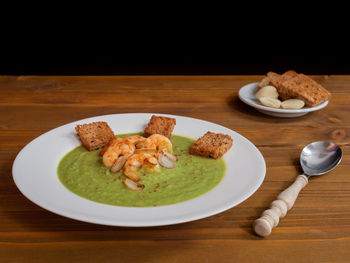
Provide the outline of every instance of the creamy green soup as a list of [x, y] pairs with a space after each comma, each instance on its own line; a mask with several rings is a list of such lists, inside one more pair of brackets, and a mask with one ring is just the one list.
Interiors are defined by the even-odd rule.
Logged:
[[[122, 181], [126, 178], [122, 171], [116, 174], [110, 173], [108, 168], [103, 165], [102, 158], [98, 155], [100, 150], [89, 152], [82, 146], [77, 147], [64, 156], [60, 162], [57, 170], [59, 178], [63, 185], [75, 194], [93, 201], [111, 205], [135, 207], [143, 207], [167, 205], [185, 201], [199, 196], [214, 188], [223, 179], [225, 172], [225, 164], [223, 159], [216, 160], [192, 155], [189, 154], [188, 150], [189, 146], [193, 144], [193, 139], [177, 135], [172, 135], [170, 139], [173, 145], [173, 151], [178, 156], [178, 160], [174, 169], [168, 169], [161, 167], [156, 171], [147, 173], [141, 169], [139, 172], [141, 180], [138, 182], [146, 187], [141, 191], [134, 191], [127, 188]], [[135, 134], [124, 134], [117, 137], [125, 137]]]

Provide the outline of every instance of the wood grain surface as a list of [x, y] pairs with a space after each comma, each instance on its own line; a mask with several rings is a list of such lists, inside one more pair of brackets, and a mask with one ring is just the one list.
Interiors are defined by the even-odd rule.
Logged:
[[[0, 76], [0, 262], [202, 262], [350, 262], [350, 77], [350, 76], [311, 76], [330, 91], [333, 96], [329, 105], [321, 111], [314, 112], [302, 117], [288, 119], [269, 117], [240, 102], [237, 95], [239, 88], [248, 83], [261, 80], [261, 76], [56, 76]], [[13, 182], [11, 169], [15, 157], [24, 146], [38, 136], [58, 126], [80, 119], [99, 115], [148, 112], [180, 115], [203, 119], [228, 127], [243, 135], [255, 144], [263, 154], [267, 165], [266, 178], [258, 191], [243, 203], [225, 212], [204, 219], [178, 225], [144, 228], [129, 228], [95, 225], [68, 219], [45, 210], [32, 203], [21, 194]], [[318, 140], [329, 140], [341, 145], [344, 154], [342, 162], [338, 168], [323, 176], [310, 179], [309, 183], [302, 191], [293, 208], [269, 237], [264, 239], [254, 235], [251, 225], [270, 204], [282, 190], [292, 183], [301, 170], [299, 166], [299, 153], [306, 144]]]

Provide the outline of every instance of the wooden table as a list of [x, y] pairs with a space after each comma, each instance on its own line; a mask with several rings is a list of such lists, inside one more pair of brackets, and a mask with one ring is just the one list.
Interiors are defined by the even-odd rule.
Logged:
[[[261, 80], [261, 76], [108, 76], [104, 77], [76, 76], [1, 76], [0, 84], [0, 262], [202, 262], [350, 262], [350, 93], [350, 76], [312, 76], [333, 93], [332, 101], [325, 109], [297, 118], [277, 118], [266, 116], [243, 104], [237, 97], [238, 89], [245, 84]], [[32, 203], [21, 194], [13, 182], [11, 170], [14, 159], [21, 148], [38, 136], [60, 125], [87, 117], [108, 114], [138, 112], [164, 113], [194, 117], [217, 123], [232, 129], [246, 137], [256, 145], [264, 156], [267, 166], [266, 178], [256, 193], [238, 206], [220, 214], [192, 222], [162, 227], [136, 228], [111, 227], [75, 221], [49, 212]], [[301, 148], [314, 140], [332, 140], [343, 148], [344, 157], [339, 167], [328, 174], [310, 181], [300, 195], [293, 208], [268, 238], [263, 239], [253, 234], [251, 224], [269, 205], [271, 201], [301, 173], [298, 161]]]

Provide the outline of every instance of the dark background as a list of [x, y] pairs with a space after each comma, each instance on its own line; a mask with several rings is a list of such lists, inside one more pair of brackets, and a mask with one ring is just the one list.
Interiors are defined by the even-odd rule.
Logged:
[[280, 72], [291, 69], [308, 74], [350, 74], [350, 62], [348, 50], [343, 48], [326, 50], [314, 49], [301, 50], [296, 48], [287, 52], [281, 49], [277, 51], [265, 46], [221, 45], [206, 47], [178, 47], [174, 45], [160, 48], [150, 47], [146, 48], [138, 47], [126, 47], [121, 45], [107, 48], [99, 47], [95, 49], [63, 49], [58, 46], [54, 46], [50, 49], [42, 50], [35, 48], [25, 50], [13, 48], [8, 50], [1, 60], [0, 74], [6, 75], [131, 75], [173, 74], [177, 75], [200, 74], [222, 75], [241, 74], [264, 74], [270, 70]]
[[165, 75], [171, 74], [180, 75], [198, 75], [202, 74], [217, 75], [246, 74], [264, 74], [268, 71], [282, 72], [291, 69], [308, 74], [350, 74], [350, 54], [348, 48], [343, 45], [337, 46], [333, 44], [311, 46], [318, 43], [304, 43], [302, 47], [297, 43], [275, 47], [266, 43], [262, 44], [253, 38], [249, 44], [240, 42], [210, 43], [202, 44], [198, 42], [186, 43], [168, 43], [158, 44], [139, 41], [137, 45], [116, 44], [105, 46], [101, 45], [89, 46], [82, 44], [72, 47], [49, 44], [42, 48], [36, 46], [8, 47], [3, 55], [0, 64], [0, 75], [152, 75], [156, 74]]
[[[62, 28], [60, 25], [43, 30], [44, 20], [40, 21], [39, 25], [27, 26], [24, 22], [20, 27], [9, 29], [8, 35], [3, 33], [0, 43], [1, 56], [0, 61], [0, 75], [203, 75], [264, 74], [268, 71], [282, 72], [291, 69], [307, 74], [350, 74], [350, 45], [347, 21], [340, 21], [331, 25], [328, 21], [336, 21], [321, 13], [319, 20], [310, 19], [308, 11], [304, 15], [309, 21], [305, 22], [299, 19], [300, 9], [290, 17], [274, 17], [266, 23], [260, 22], [266, 20], [265, 14], [251, 25], [242, 22], [246, 15], [232, 21], [232, 14], [224, 20], [218, 20], [219, 16], [198, 20], [191, 24], [178, 24], [180, 19], [178, 14], [171, 25], [163, 24], [163, 20], [159, 19], [153, 23], [138, 22], [134, 27], [124, 21], [114, 24], [114, 28], [107, 28], [103, 25], [79, 24]], [[312, 8], [311, 13], [317, 13]]]

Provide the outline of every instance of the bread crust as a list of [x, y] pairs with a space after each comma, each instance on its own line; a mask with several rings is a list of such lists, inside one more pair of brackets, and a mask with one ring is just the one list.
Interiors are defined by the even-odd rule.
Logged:
[[176, 124], [176, 119], [167, 117], [152, 115], [152, 116], [147, 126], [144, 131], [144, 137], [148, 137], [153, 134], [160, 134], [165, 136], [169, 138]]
[[324, 101], [331, 98], [331, 93], [315, 81], [309, 77], [303, 74], [299, 74], [293, 70], [290, 70], [281, 75], [274, 72], [268, 72], [267, 74], [258, 85], [260, 89], [265, 86], [270, 85], [274, 86], [279, 94], [279, 96], [282, 100], [293, 99], [300, 99], [304, 101], [306, 106], [311, 107], [317, 106]]
[[232, 138], [228, 135], [223, 134], [219, 134], [208, 131], [207, 133], [206, 133], [200, 138], [196, 141], [195, 141], [193, 145], [189, 147], [189, 153], [195, 155], [197, 155], [205, 157], [210, 157], [216, 159], [217, 159], [223, 156], [231, 147], [233, 142]]
[[83, 145], [90, 151], [96, 150], [103, 147], [115, 138], [115, 134], [106, 122], [92, 122], [94, 123], [78, 125], [75, 128], [75, 129]]
[[259, 89], [264, 87], [270, 85], [270, 78], [267, 76], [266, 76], [259, 82], [258, 87]]
[[315, 81], [309, 77], [303, 74], [298, 74], [298, 75], [283, 82], [278, 90], [280, 96], [283, 100], [292, 99], [300, 99], [304, 101], [306, 106], [311, 107], [317, 106], [324, 101], [328, 100], [331, 96], [330, 92], [323, 87]]
[[286, 71], [283, 75], [282, 73], [282, 78], [285, 80], [292, 78], [298, 75], [298, 74], [297, 72], [293, 70], [288, 70], [290, 71]]

